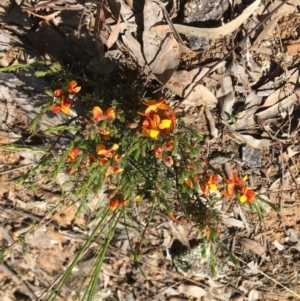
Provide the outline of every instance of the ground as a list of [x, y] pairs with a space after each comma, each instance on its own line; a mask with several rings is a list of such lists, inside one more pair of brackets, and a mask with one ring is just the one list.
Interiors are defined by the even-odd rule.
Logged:
[[[300, 25], [299, 1], [239, 1], [233, 4], [204, 1], [196, 22], [180, 27], [197, 1], [169, 1], [166, 7], [159, 1], [123, 1], [111, 0], [101, 6], [95, 2], [77, 0], [59, 1], [2, 1], [0, 7], [0, 67], [8, 67], [21, 63], [58, 62], [75, 73], [77, 81], [85, 84], [87, 91], [92, 84], [103, 81], [107, 94], [117, 85], [136, 83], [141, 97], [145, 93], [154, 97], [165, 96], [186, 124], [195, 126], [204, 137], [203, 154], [211, 169], [228, 176], [232, 171], [248, 176], [251, 188], [280, 209], [279, 213], [267, 206], [262, 223], [246, 206], [241, 207], [224, 201], [217, 205], [222, 214], [221, 239], [240, 261], [240, 268], [230, 265], [230, 271], [223, 277], [214, 279], [196, 276], [193, 264], [186, 274], [180, 273], [173, 260], [188, 239], [190, 244], [195, 239], [191, 225], [176, 223], [163, 213], [153, 216], [139, 262], [133, 260], [132, 249], [139, 248], [139, 228], [149, 209], [146, 204], [138, 203], [139, 219], [130, 221], [131, 231], [128, 239], [124, 223], [120, 222], [110, 245], [105, 259], [95, 300], [300, 300], [299, 262], [300, 257], [299, 230], [300, 217], [299, 204], [300, 167], [299, 130], [299, 95]], [[22, 144], [40, 150], [53, 138], [43, 132], [50, 125], [62, 122], [61, 117], [48, 116], [43, 121], [36, 136], [29, 132], [28, 125], [39, 110], [33, 106], [35, 101], [43, 99], [45, 90], [50, 84], [46, 79], [36, 77], [31, 69], [2, 69], [0, 75], [1, 124], [0, 179], [0, 235], [2, 248], [6, 250], [0, 269], [0, 299], [4, 301], [24, 300], [37, 300], [42, 294], [68, 266], [90, 234], [89, 219], [99, 200], [97, 194], [90, 198], [88, 209], [76, 217], [78, 204], [69, 205], [61, 203], [62, 189], [58, 181], [50, 186], [44, 185], [42, 177], [37, 182], [36, 190], [28, 190], [16, 182], [20, 176], [33, 168], [40, 157], [38, 152], [4, 150], [4, 145]], [[82, 300], [82, 295], [76, 295], [83, 282], [83, 288], [89, 283], [91, 262], [97, 257], [97, 240], [76, 266], [56, 300]], [[218, 251], [218, 257], [223, 263], [231, 260]], [[130, 106], [135, 107], [133, 103], [123, 95]], [[26, 236], [25, 243], [20, 240], [21, 234]]]

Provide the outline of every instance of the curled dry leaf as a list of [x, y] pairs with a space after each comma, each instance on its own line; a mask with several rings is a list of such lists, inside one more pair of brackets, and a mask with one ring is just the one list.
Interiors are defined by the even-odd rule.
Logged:
[[279, 251], [282, 251], [286, 248], [276, 240], [275, 239], [273, 243], [274, 245]]
[[229, 134], [236, 140], [241, 143], [244, 143], [248, 145], [253, 148], [257, 149], [266, 148], [270, 146], [271, 141], [267, 139], [257, 139], [252, 136], [248, 135], [241, 134], [237, 132], [233, 132]]
[[251, 290], [249, 293], [248, 298], [249, 301], [255, 301], [260, 300], [260, 296], [261, 298], [259, 291], [255, 290]]
[[218, 99], [220, 109], [221, 113], [222, 119], [227, 121], [230, 117], [232, 114], [233, 106], [235, 102], [236, 98], [235, 100], [234, 92], [232, 91], [226, 95], [219, 98]]
[[278, 102], [265, 110], [262, 111], [256, 114], [255, 115], [259, 118], [263, 120], [264, 120], [277, 116], [281, 113], [287, 111], [298, 101], [298, 97], [297, 94], [294, 93], [288, 97]]
[[196, 298], [200, 298], [207, 295], [207, 292], [203, 289], [197, 286], [193, 285], [187, 285], [181, 284], [178, 288], [178, 292], [184, 294], [195, 297]]
[[223, 223], [227, 226], [230, 227], [235, 227], [239, 228], [244, 229], [245, 227], [244, 223], [241, 221], [231, 217], [227, 217], [223, 215], [222, 218]]
[[277, 89], [269, 95], [261, 107], [267, 107], [271, 106], [275, 104], [279, 101], [282, 100], [292, 94], [293, 88], [297, 82], [299, 77], [299, 72], [296, 68], [288, 72], [292, 75], [291, 76], [287, 82], [287, 83], [278, 89]]
[[[256, 0], [249, 6], [235, 19], [228, 23], [220, 27], [216, 28], [199, 28], [187, 26], [186, 25], [174, 24], [175, 29], [181, 34], [186, 35], [193, 36], [201, 38], [214, 39], [227, 35], [238, 29], [242, 23], [244, 23], [250, 16], [258, 7], [260, 3], [260, 0]], [[169, 25], [158, 25], [151, 28], [151, 31], [160, 32], [168, 32], [171, 30]]]
[[217, 138], [218, 136], [218, 131], [215, 125], [215, 122], [213, 117], [208, 106], [205, 106], [205, 112], [207, 120], [208, 120], [210, 133], [213, 138]]
[[266, 258], [266, 248], [255, 241], [251, 239], [245, 237], [238, 240], [241, 245], [247, 250], [249, 250], [253, 252], [258, 255], [264, 259]]

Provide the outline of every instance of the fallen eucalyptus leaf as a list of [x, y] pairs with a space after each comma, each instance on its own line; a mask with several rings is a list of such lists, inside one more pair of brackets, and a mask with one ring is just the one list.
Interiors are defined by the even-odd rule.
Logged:
[[200, 84], [194, 84], [207, 72], [208, 68], [204, 67], [202, 68], [196, 68], [190, 71], [183, 70], [174, 72], [170, 80], [166, 85], [172, 92], [178, 95], [184, 99], [182, 103], [183, 105], [192, 106], [199, 106], [204, 104], [210, 108], [216, 107], [218, 101], [216, 97], [209, 89], [204, 86]]
[[275, 247], [280, 251], [282, 251], [286, 248], [276, 240], [272, 243], [276, 246]]
[[187, 285], [181, 284], [178, 288], [178, 292], [184, 294], [197, 298], [200, 298], [207, 295], [207, 292], [203, 289], [197, 286], [193, 285]]
[[[174, 24], [175, 29], [181, 34], [186, 35], [193, 36], [201, 38], [214, 39], [227, 35], [231, 33], [239, 28], [241, 24], [243, 24], [258, 7], [260, 3], [260, 0], [256, 0], [241, 13], [237, 18], [222, 26], [217, 28], [200, 28], [187, 26], [178, 24]], [[151, 28], [151, 31], [160, 32], [168, 32], [171, 30], [169, 25], [158, 25]]]
[[255, 241], [251, 239], [247, 238], [243, 237], [245, 238], [241, 238], [237, 241], [247, 250], [249, 250], [253, 252], [258, 255], [264, 259], [266, 258], [266, 248]]
[[155, 24], [162, 21], [163, 14], [160, 7], [154, 1], [150, 0], [146, 0], [145, 2], [143, 14], [144, 18], [143, 47], [143, 52], [145, 59], [147, 63], [150, 68], [150, 72], [163, 84], [167, 83], [178, 66], [180, 52], [180, 48], [176, 40], [172, 34], [162, 32], [158, 33], [148, 30]]
[[260, 149], [266, 147], [266, 148], [270, 146], [271, 141], [267, 139], [257, 139], [252, 136], [248, 135], [241, 134], [236, 132], [232, 132], [231, 135], [235, 138], [241, 142], [239, 143], [244, 143], [255, 149]]

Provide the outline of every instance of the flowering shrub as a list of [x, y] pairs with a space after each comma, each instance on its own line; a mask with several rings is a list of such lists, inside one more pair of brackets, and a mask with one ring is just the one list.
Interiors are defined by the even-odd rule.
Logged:
[[[72, 79], [64, 89], [56, 89], [53, 93], [53, 100], [43, 108], [42, 113], [49, 110], [56, 114], [69, 114], [75, 101], [85, 105], [82, 114], [70, 120], [69, 124], [52, 128], [51, 132], [57, 131], [62, 137], [69, 133], [73, 138], [68, 146], [58, 157], [51, 154], [45, 155], [40, 163], [41, 170], [47, 170], [48, 179], [54, 178], [60, 173], [67, 174], [69, 178], [66, 184], [72, 187], [65, 197], [81, 202], [80, 211], [91, 195], [101, 192], [105, 196], [104, 203], [99, 214], [102, 218], [93, 233], [104, 231], [105, 239], [101, 250], [102, 262], [111, 237], [119, 219], [138, 202], [145, 202], [153, 209], [164, 210], [174, 222], [183, 224], [192, 223], [197, 232], [197, 236], [206, 242], [215, 243], [223, 250], [230, 252], [219, 241], [221, 217], [216, 204], [223, 197], [237, 200], [238, 204], [255, 204], [256, 193], [246, 185], [247, 176], [240, 179], [235, 172], [230, 180], [225, 178], [211, 171], [202, 153], [203, 147], [202, 136], [194, 130], [185, 126], [177, 117], [165, 98], [157, 100], [147, 100], [139, 105], [139, 111], [128, 110], [112, 103], [107, 106], [102, 102], [91, 97], [83, 97], [77, 99], [73, 96], [82, 90], [76, 81]], [[80, 253], [65, 273], [70, 273], [71, 269], [80, 258]], [[148, 227], [148, 223], [140, 235], [142, 242]], [[226, 184], [226, 189], [219, 194], [219, 188]], [[59, 281], [54, 289], [58, 290], [63, 285]], [[89, 245], [85, 244], [80, 252], [85, 252]], [[106, 222], [108, 215], [112, 217]], [[95, 275], [95, 282], [99, 275]], [[88, 292], [93, 293], [94, 288]], [[134, 255], [140, 252], [140, 248]]]

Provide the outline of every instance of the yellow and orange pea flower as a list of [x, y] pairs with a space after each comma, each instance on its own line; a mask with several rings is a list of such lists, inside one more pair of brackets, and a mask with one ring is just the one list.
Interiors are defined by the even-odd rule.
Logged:
[[98, 155], [103, 156], [109, 158], [111, 158], [119, 148], [120, 147], [116, 144], [113, 145], [110, 149], [106, 149], [106, 146], [102, 144], [97, 144], [96, 147], [96, 151]]
[[230, 183], [228, 184], [227, 185], [227, 190], [221, 192], [222, 194], [223, 195], [228, 198], [233, 198], [235, 194], [235, 185], [234, 183]]
[[75, 80], [71, 80], [73, 81], [70, 81], [67, 87], [68, 92], [72, 94], [74, 94], [78, 93], [81, 89], [81, 87], [79, 86], [77, 86], [77, 82]]
[[255, 199], [256, 195], [255, 191], [254, 191], [246, 186], [243, 186], [239, 187], [239, 189], [240, 195], [239, 200], [242, 204], [243, 203], [247, 201], [247, 202], [251, 202]]
[[64, 95], [61, 95], [60, 102], [61, 103], [57, 103], [51, 106], [49, 110], [50, 110], [55, 114], [59, 114], [57, 113], [62, 112], [69, 116], [70, 112], [70, 108], [72, 104], [72, 101], [68, 98], [64, 97]]
[[177, 119], [172, 109], [169, 109], [165, 111], [164, 114], [170, 121], [171, 119], [171, 129], [174, 130], [177, 122]]
[[119, 194], [117, 194], [110, 199], [109, 206], [108, 206], [110, 210], [114, 211], [115, 210], [119, 207], [124, 206], [129, 202], [125, 200], [123, 195], [118, 193]]
[[142, 126], [143, 134], [147, 137], [157, 140], [162, 132], [165, 130], [169, 130], [172, 124], [172, 121], [168, 119], [163, 119], [162, 121], [160, 117], [158, 114], [154, 114], [152, 118], [148, 118], [143, 121]]
[[224, 179], [227, 184], [229, 184], [242, 185], [247, 179], [247, 175], [242, 178], [238, 178], [237, 174], [235, 173], [232, 174], [233, 178], [231, 179], [226, 179], [226, 178]]
[[210, 191], [215, 191], [217, 190], [217, 186], [218, 180], [219, 180], [217, 175], [206, 175], [206, 177], [202, 182], [200, 186], [201, 189], [204, 195], [207, 196], [209, 195]]
[[93, 118], [92, 116], [93, 121], [97, 122], [106, 119], [114, 119], [115, 117], [115, 111], [113, 107], [108, 108], [105, 112], [104, 114], [103, 111], [100, 107], [96, 106], [95, 106], [92, 111]]
[[225, 197], [232, 198], [236, 195], [236, 188], [237, 186], [237, 191], [240, 193], [239, 200], [242, 203], [247, 202], [245, 201], [251, 202], [255, 199], [256, 195], [255, 191], [252, 191], [254, 190], [248, 188], [248, 186], [244, 185], [244, 184], [247, 179], [247, 175], [242, 178], [238, 178], [237, 174], [233, 172], [233, 178], [231, 179], [224, 179], [227, 184], [227, 190], [223, 191], [222, 192], [222, 193]]
[[74, 147], [69, 153], [67, 157], [67, 162], [74, 162], [76, 157], [80, 154], [80, 149], [78, 147]]
[[150, 100], [143, 103], [149, 108], [146, 109], [144, 114], [141, 114], [147, 117], [151, 116], [159, 110], [167, 110], [171, 108], [166, 104], [165, 105], [166, 99], [162, 98], [161, 97], [159, 101], [154, 100]]

